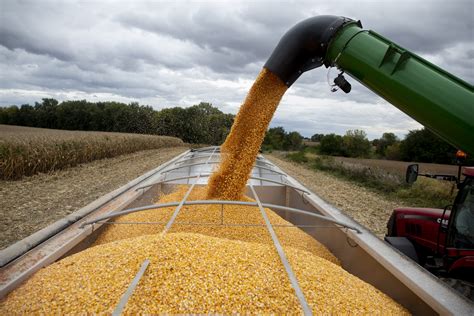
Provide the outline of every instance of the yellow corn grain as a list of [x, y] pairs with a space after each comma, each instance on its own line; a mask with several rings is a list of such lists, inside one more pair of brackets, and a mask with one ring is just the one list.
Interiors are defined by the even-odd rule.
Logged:
[[[181, 210], [172, 227], [170, 232], [185, 232], [198, 233], [210, 236], [236, 240], [273, 244], [270, 236], [265, 226], [255, 227], [224, 226], [239, 224], [250, 225], [254, 224], [265, 225], [262, 216], [257, 207], [233, 205], [227, 205], [222, 209], [220, 205], [205, 205], [201, 206], [184, 206]], [[95, 245], [101, 244], [121, 239], [129, 238], [147, 234], [153, 234], [161, 232], [165, 225], [145, 225], [119, 224], [127, 222], [168, 222], [175, 208], [167, 208], [146, 211], [124, 215], [115, 220], [115, 224], [106, 227], [96, 240]], [[309, 235], [295, 227], [276, 227], [275, 231], [283, 246], [289, 246], [305, 250], [328, 260], [339, 265], [338, 259], [324, 246]], [[189, 188], [183, 185], [178, 187], [176, 191], [161, 198], [158, 203], [166, 203], [181, 200]], [[269, 209], [264, 209], [273, 225], [293, 225]], [[206, 194], [206, 187], [195, 187], [189, 196], [187, 200], [203, 200]], [[247, 197], [243, 197], [243, 201], [254, 201]], [[201, 224], [206, 225], [184, 225], [180, 223]]]
[[212, 199], [239, 200], [243, 195], [246, 183], [251, 171], [262, 142], [271, 119], [282, 97], [287, 89], [286, 85], [275, 75], [268, 70], [264, 68], [260, 73], [252, 86], [246, 99], [239, 111], [235, 119], [230, 133], [221, 148], [222, 156], [222, 160], [217, 171], [209, 178], [209, 190], [206, 198]]
[[[111, 313], [145, 259], [149, 258], [150, 264], [126, 306], [125, 314], [180, 313], [218, 313], [222, 314], [239, 313], [289, 314], [301, 313], [300, 306], [274, 247], [270, 245], [230, 240], [189, 233], [171, 233], [163, 235], [157, 234], [126, 239], [87, 249], [44, 268], [0, 302], [0, 313], [5, 315], [14, 313], [23, 314], [62, 314]], [[286, 252], [309, 304], [315, 313], [334, 314], [407, 314], [406, 310], [375, 288], [350, 274], [337, 265], [301, 249], [287, 248]]]

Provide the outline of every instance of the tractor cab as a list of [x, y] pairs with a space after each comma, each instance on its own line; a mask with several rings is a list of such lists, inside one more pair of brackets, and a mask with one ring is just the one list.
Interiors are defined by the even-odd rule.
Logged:
[[418, 165], [411, 165], [407, 167], [406, 179], [408, 183], [413, 183], [419, 175], [442, 180], [456, 181], [459, 191], [454, 201], [453, 205], [447, 206], [443, 209], [425, 208], [413, 208], [407, 207], [394, 209], [387, 225], [388, 231], [385, 239], [390, 245], [406, 255], [434, 274], [442, 278], [455, 287], [461, 287], [466, 296], [474, 300], [474, 252], [474, 167], [465, 167], [462, 173], [464, 180], [460, 182], [461, 172], [459, 172], [457, 177], [452, 175], [435, 175], [418, 173]]
[[[474, 249], [474, 175], [469, 175], [465, 173], [466, 178], [456, 198], [452, 213], [452, 219], [448, 227], [449, 235], [448, 233], [447, 246], [454, 247], [460, 249]], [[474, 169], [469, 171], [474, 174]]]

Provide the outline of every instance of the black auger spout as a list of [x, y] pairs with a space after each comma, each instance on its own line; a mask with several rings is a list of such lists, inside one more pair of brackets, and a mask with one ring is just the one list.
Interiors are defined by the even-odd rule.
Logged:
[[336, 33], [346, 24], [354, 21], [348, 18], [337, 16], [323, 15], [309, 18], [297, 24], [293, 27], [283, 36], [266, 63], [264, 67], [276, 75], [289, 87], [297, 80], [302, 73], [320, 66], [326, 64], [325, 59], [326, 54], [329, 43]]

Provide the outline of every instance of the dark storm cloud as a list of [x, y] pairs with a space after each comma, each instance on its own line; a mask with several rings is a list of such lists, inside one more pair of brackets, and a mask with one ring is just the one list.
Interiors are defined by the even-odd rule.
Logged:
[[202, 48], [233, 58], [233, 64], [221, 63], [215, 63], [216, 71], [220, 68], [226, 70], [230, 67], [239, 67], [252, 62], [262, 61], [268, 57], [272, 49], [289, 25], [293, 24], [305, 17], [304, 13], [299, 11], [300, 7], [294, 5], [288, 6], [277, 2], [269, 6], [269, 4], [245, 3], [236, 9], [229, 4], [212, 4], [206, 3], [194, 8], [188, 8], [183, 15], [183, 5], [173, 5], [165, 9], [165, 14], [161, 13], [158, 19], [155, 13], [142, 12], [124, 13], [117, 17], [117, 20], [125, 26], [132, 27], [158, 34], [165, 34], [171, 37], [191, 42]]
[[[447, 48], [452, 48], [458, 43], [472, 43], [474, 26], [473, 11], [473, 1], [463, 1], [442, 2], [438, 1], [399, 1], [335, 2], [331, 7], [314, 5], [314, 1], [302, 1], [295, 3], [245, 3], [238, 9], [234, 9], [228, 5], [205, 5], [194, 8], [188, 8], [183, 15], [183, 6], [178, 4], [164, 9], [166, 13], [157, 17], [156, 13], [144, 12], [127, 12], [118, 16], [117, 20], [125, 26], [137, 28], [149, 32], [166, 35], [190, 42], [218, 53], [223, 53], [228, 57], [241, 56], [230, 60], [234, 68], [244, 66], [248, 63], [258, 61], [263, 63], [269, 55], [284, 32], [301, 19], [317, 14], [329, 14], [342, 15], [362, 20], [365, 27], [373, 29], [412, 51], [422, 54], [432, 54]], [[209, 59], [209, 66], [215, 70], [230, 71], [229, 65], [221, 61], [214, 63]]]
[[[206, 66], [218, 73], [237, 75], [249, 75], [248, 66], [257, 63], [262, 65], [284, 32], [298, 21], [306, 17], [317, 14], [328, 14], [344, 15], [362, 20], [365, 26], [374, 29], [415, 52], [432, 54], [462, 42], [472, 43], [473, 35], [472, 1], [441, 2], [437, 1], [357, 2], [356, 6], [353, 1], [337, 2], [330, 6], [316, 4], [312, 1], [288, 2], [206, 2], [202, 3], [124, 2], [17, 2], [7, 1], [1, 4], [3, 11], [0, 44], [12, 50], [21, 49], [34, 54], [44, 54], [61, 60], [73, 62], [81, 68], [93, 71], [98, 63], [103, 62], [110, 66], [134, 72], [144, 64], [161, 65], [174, 69]], [[149, 32], [148, 36], [137, 34], [136, 30]], [[107, 24], [106, 32], [100, 28]]]
[[48, 55], [52, 57], [67, 61], [71, 60], [71, 56], [65, 52], [54, 48], [48, 45], [47, 41], [41, 42], [32, 37], [28, 34], [23, 33], [17, 29], [3, 28], [0, 31], [0, 44], [7, 48], [11, 50], [19, 49], [23, 49], [31, 53], [39, 55]]
[[[467, 81], [474, 82], [473, 1], [345, 1], [317, 2], [312, 0], [298, 1], [219, 1], [209, 2], [159, 1], [14, 1], [2, 0], [0, 4], [0, 105], [35, 101], [48, 95], [62, 99], [81, 98], [121, 100], [125, 102], [137, 101], [159, 107], [179, 105], [186, 106], [202, 101], [210, 101], [225, 111], [235, 113], [253, 81], [280, 38], [295, 23], [307, 17], [322, 14], [342, 15], [362, 20], [364, 27], [371, 29], [430, 60]], [[327, 80], [327, 69], [322, 68], [303, 75], [289, 91], [275, 117], [273, 124], [280, 122], [290, 129], [298, 129], [306, 134], [313, 130], [344, 130], [353, 126], [366, 127], [372, 136], [384, 129], [401, 133], [418, 125], [352, 79], [353, 89], [350, 94], [331, 93]], [[296, 109], [301, 118], [296, 122], [287, 108]], [[392, 114], [388, 123], [382, 124], [387, 111]], [[334, 69], [330, 74], [330, 81], [336, 74]]]

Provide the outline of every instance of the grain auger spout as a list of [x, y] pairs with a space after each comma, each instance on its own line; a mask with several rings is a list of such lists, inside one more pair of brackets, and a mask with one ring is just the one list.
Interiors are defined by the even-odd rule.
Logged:
[[305, 20], [297, 24], [288, 31], [282, 38], [265, 65], [266, 68], [275, 74], [289, 87], [297, 80], [302, 73], [321, 66], [325, 63], [325, 59], [329, 43], [340, 29], [349, 23], [360, 23], [344, 17], [334, 16], [317, 16]]
[[344, 72], [450, 143], [457, 148], [474, 155], [474, 86], [403, 48], [371, 30], [363, 30], [361, 22], [338, 16], [317, 16], [305, 20], [297, 24], [284, 35], [264, 66], [277, 76], [289, 87], [297, 80], [302, 73], [321, 66], [338, 68], [341, 72], [334, 81], [334, 86], [348, 93], [351, 87], [342, 74]]

